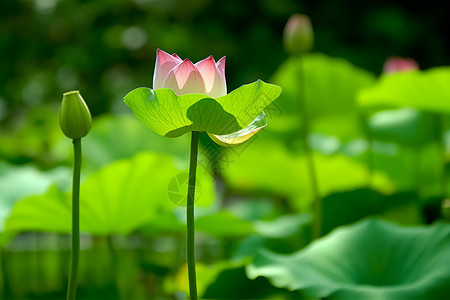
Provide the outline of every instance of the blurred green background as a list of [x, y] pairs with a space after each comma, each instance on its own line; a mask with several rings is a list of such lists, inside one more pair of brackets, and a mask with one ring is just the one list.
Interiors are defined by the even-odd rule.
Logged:
[[[199, 290], [203, 297], [214, 299], [309, 299], [312, 295], [289, 291], [263, 277], [249, 280], [245, 268], [263, 247], [283, 254], [302, 249], [311, 242], [311, 190], [300, 133], [303, 129], [298, 110], [298, 83], [294, 75], [299, 62], [288, 55], [282, 47], [282, 30], [293, 12], [311, 16], [315, 37], [314, 53], [304, 57], [305, 90], [312, 122], [308, 139], [314, 153], [320, 192], [324, 202], [323, 236], [338, 227], [373, 215], [402, 225], [419, 226], [443, 219], [440, 206], [450, 187], [443, 168], [449, 169], [450, 125], [447, 85], [433, 82], [408, 93], [409, 85], [397, 86], [404, 96], [420, 100], [408, 104], [392, 101], [392, 106], [377, 102], [370, 87], [377, 86], [385, 59], [393, 55], [414, 58], [424, 70], [450, 63], [449, 4], [432, 5], [428, 2], [397, 2], [254, 0], [247, 1], [117, 0], [86, 1], [58, 0], [1, 0], [0, 5], [0, 252], [0, 299], [63, 299], [68, 275], [70, 217], [69, 196], [72, 158], [70, 141], [59, 131], [57, 113], [63, 92], [79, 89], [95, 118], [92, 131], [84, 140], [82, 203], [82, 248], [79, 299], [184, 299], [187, 291], [184, 257], [184, 210], [168, 200], [168, 189], [182, 195], [186, 187], [171, 187], [174, 177], [187, 171], [189, 136], [171, 139], [158, 136], [140, 124], [123, 102], [123, 96], [136, 87], [151, 87], [156, 49], [174, 52], [195, 62], [212, 54], [217, 59], [227, 55], [226, 72], [228, 91], [258, 79], [277, 84], [283, 88], [283, 94], [266, 112], [270, 124], [249, 142], [236, 148], [223, 149], [212, 143], [206, 135], [201, 136], [199, 179], [202, 189], [197, 209], [197, 249]], [[361, 91], [366, 92], [367, 106], [357, 101]], [[420, 72], [408, 79], [414, 85], [422, 79]], [[373, 236], [383, 236], [374, 228], [368, 228]], [[418, 248], [428, 246], [428, 241], [418, 241]], [[361, 261], [374, 259], [363, 255]], [[440, 226], [435, 232], [445, 232]]]

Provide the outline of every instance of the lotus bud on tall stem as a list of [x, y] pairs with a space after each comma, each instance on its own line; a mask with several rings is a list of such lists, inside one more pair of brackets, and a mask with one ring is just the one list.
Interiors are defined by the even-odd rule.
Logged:
[[296, 65], [296, 77], [298, 85], [298, 100], [302, 123], [301, 136], [305, 152], [308, 173], [310, 180], [313, 202], [314, 219], [313, 224], [313, 237], [316, 238], [320, 237], [322, 229], [322, 200], [320, 196], [317, 178], [317, 174], [312, 150], [308, 140], [310, 128], [310, 122], [305, 94], [304, 67], [304, 55], [312, 50], [314, 39], [314, 34], [309, 16], [298, 14], [294, 14], [289, 19], [285, 27], [283, 35], [283, 43], [286, 51], [294, 57]]
[[80, 184], [81, 160], [82, 151], [81, 148], [81, 138], [87, 135], [92, 125], [92, 118], [88, 107], [78, 91], [72, 91], [63, 94], [63, 98], [59, 113], [59, 120], [60, 128], [67, 137], [73, 139], [74, 151], [74, 163], [73, 172], [72, 195], [72, 234], [70, 271], [67, 294], [67, 300], [72, 300], [76, 299], [77, 280], [79, 259], [80, 243], [79, 208]]

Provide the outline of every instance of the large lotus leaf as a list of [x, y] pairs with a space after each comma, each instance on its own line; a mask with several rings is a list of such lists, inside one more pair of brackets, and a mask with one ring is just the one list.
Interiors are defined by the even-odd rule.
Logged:
[[[127, 234], [143, 226], [161, 214], [172, 211], [175, 206], [168, 198], [168, 185], [171, 180], [182, 171], [175, 167], [173, 159], [166, 155], [150, 153], [141, 153], [130, 159], [126, 159], [115, 162], [101, 169], [87, 178], [81, 186], [80, 207], [80, 222], [81, 230], [94, 234]], [[70, 232], [70, 193], [64, 193], [56, 188], [51, 188], [45, 195], [29, 197], [17, 203], [6, 223], [5, 229], [11, 231], [52, 231], [66, 233]], [[211, 177], [205, 172], [199, 172], [198, 179], [202, 184], [201, 193], [196, 193], [196, 205], [209, 205], [213, 199], [213, 183]]]
[[262, 247], [275, 251], [279, 251], [283, 253], [289, 253], [298, 249], [309, 243], [311, 240], [311, 232], [312, 214], [303, 213], [305, 214], [290, 215], [286, 215], [278, 217], [272, 220], [264, 221], [255, 221], [253, 222], [256, 234], [250, 236], [240, 242], [231, 259], [234, 260], [254, 258]]
[[178, 139], [161, 139], [159, 135], [149, 130], [138, 120], [131, 114], [113, 115], [110, 114], [95, 118], [95, 124], [88, 135], [83, 140], [83, 162], [96, 167], [100, 167], [119, 159], [129, 158], [139, 152], [148, 151], [173, 155], [175, 157], [183, 159], [187, 159], [186, 150], [189, 149], [189, 136]]
[[[439, 143], [428, 143], [419, 145], [412, 147], [409, 145], [403, 145], [391, 142], [375, 140], [372, 144], [371, 162], [373, 169], [386, 175], [392, 182], [396, 191], [402, 191], [411, 190], [420, 191], [422, 198], [441, 193], [443, 183], [442, 173], [443, 169], [441, 164], [442, 154]], [[361, 155], [360, 159], [368, 162], [368, 153]]]
[[282, 214], [282, 208], [277, 205], [273, 200], [274, 199], [266, 198], [239, 197], [233, 202], [227, 204], [227, 210], [231, 212], [234, 215], [242, 219], [252, 221], [256, 221], [272, 219]]
[[341, 113], [334, 115], [327, 115], [317, 116], [311, 123], [311, 127], [310, 134], [320, 134], [337, 138], [343, 142], [348, 142], [352, 140], [360, 138], [364, 136], [364, 125], [362, 115], [358, 112], [354, 111], [346, 113]]
[[438, 125], [436, 117], [430, 113], [424, 112], [409, 108], [401, 108], [403, 109], [381, 111], [372, 115], [368, 121], [368, 127], [369, 133], [373, 138], [401, 143], [409, 145], [421, 145], [428, 142], [436, 140], [438, 131]]
[[[292, 206], [300, 210], [309, 209], [311, 204], [312, 196], [310, 181], [306, 166], [306, 160], [304, 156], [295, 155], [270, 137], [262, 134], [251, 142], [235, 148], [227, 149], [222, 160], [223, 175], [230, 188], [245, 193], [254, 192], [287, 197]], [[366, 186], [368, 182], [369, 172], [366, 165], [343, 155], [326, 156], [314, 153], [314, 159], [317, 170], [317, 175], [320, 194], [325, 196], [333, 192]], [[385, 192], [392, 192], [392, 184], [382, 173], [374, 172], [372, 179], [373, 186]]]
[[207, 215], [199, 217], [196, 221], [196, 229], [210, 234], [214, 236], [222, 237], [233, 236], [245, 236], [250, 234], [254, 232], [253, 226], [251, 222], [244, 220], [240, 219], [232, 214], [225, 211], [221, 211], [214, 214]]
[[25, 197], [44, 193], [51, 185], [56, 184], [62, 188], [70, 186], [70, 179], [65, 179], [66, 175], [70, 178], [71, 170], [64, 167], [60, 167], [47, 171], [42, 171], [31, 165], [17, 166], [1, 163], [0, 164], [0, 232], [3, 230], [4, 222], [9, 215], [15, 203], [19, 200]]
[[[291, 108], [291, 111], [282, 111], [288, 113], [292, 113], [299, 110], [298, 98], [301, 91], [307, 102], [308, 113], [315, 116], [326, 114], [348, 113], [357, 109], [356, 102], [356, 96], [359, 89], [369, 86], [374, 82], [375, 76], [369, 72], [355, 66], [349, 62], [341, 58], [334, 58], [321, 54], [316, 53], [303, 56], [301, 59], [292, 57], [282, 64], [275, 74], [273, 81], [277, 84], [281, 85], [283, 89], [283, 93], [280, 97], [279, 101], [273, 104], [279, 106], [283, 109]], [[304, 90], [300, 91], [301, 86], [299, 83], [299, 68], [302, 68], [304, 81], [303, 86]]]
[[450, 113], [450, 103], [448, 99], [450, 98], [450, 67], [445, 67], [438, 67], [429, 69], [425, 71], [413, 71], [382, 75], [378, 82], [374, 86], [361, 90], [358, 97], [358, 102], [364, 106], [385, 106], [390, 107], [395, 106], [400, 107], [405, 106], [440, 113], [445, 112]]
[[150, 236], [155, 236], [168, 233], [178, 233], [183, 234], [186, 230], [185, 224], [183, 224], [181, 220], [172, 212], [161, 212], [154, 216], [151, 221], [141, 228], [139, 232], [143, 233]]
[[251, 278], [263, 276], [269, 279], [274, 286], [296, 291], [302, 291], [310, 297], [333, 299], [444, 299], [448, 297], [450, 290], [448, 283], [450, 279], [450, 224], [436, 224], [430, 227], [402, 227], [381, 220], [369, 219], [352, 225], [339, 228], [328, 235], [296, 253], [284, 255], [262, 250], [252, 263], [247, 266], [247, 275]]
[[[369, 216], [390, 214], [398, 223], [399, 219], [391, 210], [398, 208], [403, 208], [402, 220], [408, 223], [420, 223], [420, 215], [418, 205], [419, 201], [417, 197], [414, 193], [402, 193], [386, 196], [374, 190], [363, 188], [349, 191], [333, 193], [327, 196], [322, 199], [323, 206], [322, 229], [322, 235], [326, 234], [336, 227], [349, 224]], [[404, 209], [406, 205], [411, 205], [415, 210], [415, 216], [407, 215]], [[404, 218], [408, 216], [408, 219]]]
[[306, 214], [289, 215], [281, 216], [272, 220], [264, 221], [254, 221], [253, 223], [256, 233], [247, 237], [239, 243], [231, 259], [232, 260], [239, 260], [253, 258], [256, 256], [260, 249], [264, 247], [270, 249], [287, 253], [293, 251], [305, 245], [311, 241], [311, 227], [312, 215], [305, 213]]
[[273, 220], [267, 221], [255, 221], [254, 223], [255, 231], [260, 235], [267, 238], [273, 238], [273, 239], [289, 237], [300, 231], [313, 220], [311, 214], [299, 214], [297, 215], [287, 215], [279, 217]]
[[[301, 60], [292, 57], [283, 63], [273, 77], [273, 82], [283, 87], [283, 92], [278, 100], [270, 105], [265, 111], [271, 123], [267, 131], [286, 134], [293, 133], [287, 137], [288, 142], [291, 138], [298, 137], [298, 131], [301, 126], [302, 114], [299, 100], [300, 94], [305, 99], [307, 112], [310, 117], [310, 131], [340, 136], [354, 136], [360, 134], [360, 124], [358, 108], [356, 98], [358, 91], [373, 84], [375, 80], [375, 76], [369, 72], [362, 69], [341, 58], [333, 58], [322, 54], [315, 53], [302, 56]], [[299, 67], [303, 69], [304, 82], [300, 84]]]
[[178, 137], [189, 131], [204, 131], [214, 134], [223, 135], [233, 133], [243, 129], [247, 126], [273, 101], [281, 94], [281, 87], [258, 80], [253, 83], [244, 85], [228, 94], [216, 99], [200, 94], [177, 95], [170, 89], [159, 89], [139, 88], [132, 91], [125, 96], [125, 102], [137, 117], [148, 127], [161, 135], [169, 137]]

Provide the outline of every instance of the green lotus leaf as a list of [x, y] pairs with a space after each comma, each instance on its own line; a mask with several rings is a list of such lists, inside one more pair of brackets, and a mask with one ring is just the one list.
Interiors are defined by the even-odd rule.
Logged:
[[193, 94], [177, 95], [170, 89], [163, 88], [154, 90], [147, 88], [138, 88], [127, 94], [124, 98], [126, 103], [141, 122], [162, 136], [173, 137], [178, 137], [190, 131], [205, 131], [213, 134], [224, 135], [236, 132], [245, 128], [262, 113], [262, 111], [280, 95], [281, 91], [280, 87], [259, 80], [253, 83], [244, 85], [228, 94], [216, 99], [200, 94]]
[[10, 214], [15, 203], [21, 199], [33, 195], [39, 195], [45, 192], [50, 186], [55, 184], [62, 188], [69, 187], [70, 183], [71, 169], [64, 167], [59, 167], [46, 171], [42, 171], [31, 165], [20, 166], [16, 166], [0, 162], [0, 232], [3, 231], [4, 223], [7, 218]]
[[[413, 192], [408, 192], [386, 195], [384, 195], [374, 190], [366, 188], [360, 188], [347, 191], [343, 191], [330, 194], [326, 196], [322, 199], [323, 206], [322, 217], [322, 235], [326, 234], [336, 227], [349, 224], [360, 220], [369, 216], [382, 215], [386, 219], [386, 214], [390, 214], [395, 209], [401, 208], [402, 216], [393, 218], [396, 222], [405, 221], [416, 224], [420, 223], [420, 215], [417, 196]], [[415, 218], [406, 220], [406, 217], [411, 217], [406, 211], [405, 206], [408, 205], [415, 207]]]
[[312, 217], [310, 214], [300, 214], [296, 215], [285, 215], [269, 221], [254, 221], [255, 231], [263, 237], [272, 238], [282, 238], [291, 236], [300, 231], [307, 225], [311, 223]]
[[282, 214], [281, 208], [276, 205], [272, 199], [268, 198], [262, 198], [255, 196], [244, 196], [237, 198], [240, 200], [234, 202], [227, 205], [227, 210], [233, 214], [241, 219], [252, 221], [256, 221], [272, 219]]
[[283, 87], [283, 93], [278, 101], [271, 106], [280, 106], [283, 113], [290, 115], [295, 114], [299, 114], [299, 82], [298, 76], [299, 68], [302, 68], [304, 75], [303, 91], [305, 99], [307, 102], [308, 113], [313, 117], [325, 115], [347, 114], [357, 110], [356, 96], [359, 89], [370, 86], [374, 83], [375, 76], [369, 72], [360, 68], [341, 58], [335, 58], [327, 56], [323, 54], [315, 53], [300, 57], [291, 57], [283, 63], [274, 75], [273, 81]]
[[244, 220], [240, 219], [232, 214], [228, 212], [224, 211], [217, 212], [217, 213], [200, 217], [196, 221], [196, 229], [200, 231], [205, 232], [214, 236], [220, 237], [241, 236], [245, 236], [253, 233], [253, 227], [251, 222]]
[[450, 290], [448, 283], [450, 279], [450, 224], [438, 224], [428, 227], [402, 227], [378, 219], [368, 219], [352, 225], [338, 228], [328, 235], [296, 253], [284, 255], [262, 250], [246, 270], [249, 278], [264, 276], [276, 287], [303, 292], [310, 297], [332, 299], [444, 299], [448, 297]]
[[267, 125], [267, 121], [266, 116], [264, 112], [262, 112], [247, 126], [245, 128], [233, 133], [225, 135], [216, 135], [208, 133], [211, 139], [216, 143], [224, 147], [230, 147], [241, 144], [249, 139]]
[[[265, 111], [271, 120], [267, 131], [275, 134], [278, 140], [283, 137], [287, 143], [291, 143], [294, 137], [298, 138], [298, 133], [302, 125], [302, 113], [300, 109], [299, 96], [303, 95], [306, 102], [307, 112], [310, 118], [310, 131], [350, 139], [361, 135], [360, 114], [356, 99], [357, 94], [360, 89], [374, 84], [376, 78], [373, 74], [354, 65], [344, 59], [332, 57], [317, 53], [303, 55], [300, 59], [292, 56], [282, 64], [274, 75], [272, 81], [282, 87], [283, 91], [278, 100], [272, 103]], [[303, 84], [299, 84], [299, 67], [303, 70], [304, 79]]]
[[[220, 161], [223, 165], [223, 175], [229, 187], [242, 193], [256, 192], [271, 195], [284, 195], [296, 212], [308, 210], [311, 206], [312, 193], [307, 170], [307, 162], [305, 157], [294, 154], [267, 135], [258, 135], [250, 142], [234, 148], [225, 148], [225, 158], [229, 161]], [[338, 191], [349, 190], [367, 185], [368, 172], [367, 165], [340, 154], [329, 156], [314, 153], [314, 157], [319, 185], [319, 191], [322, 196]], [[384, 192], [392, 192], [392, 185], [389, 179], [380, 172], [374, 172], [372, 182], [373, 186]], [[346, 170], [346, 176], [342, 176], [342, 170]]]
[[106, 165], [116, 160], [132, 157], [135, 153], [146, 151], [171, 155], [181, 160], [187, 160], [186, 155], [186, 150], [189, 146], [189, 137], [176, 139], [161, 139], [159, 135], [149, 130], [135, 117], [131, 113], [118, 115], [108, 114], [95, 118], [95, 124], [87, 136], [83, 140], [83, 164], [95, 167], [97, 169]]
[[438, 67], [429, 69], [425, 71], [413, 71], [382, 75], [377, 84], [371, 87], [361, 90], [358, 96], [358, 102], [363, 106], [385, 106], [390, 107], [395, 106], [400, 107], [404, 106], [441, 113], [443, 112], [450, 113], [450, 104], [449, 100], [450, 96], [450, 67], [445, 67]]
[[[106, 166], [88, 177], [81, 185], [80, 202], [80, 230], [95, 234], [103, 235], [112, 234], [127, 234], [143, 227], [163, 214], [172, 212], [176, 205], [168, 199], [168, 184], [176, 176], [184, 171], [177, 168], [172, 157], [163, 154], [147, 153], [140, 153], [130, 159], [120, 160]], [[5, 231], [48, 231], [66, 233], [70, 233], [71, 194], [52, 187], [44, 195], [32, 196], [17, 202], [11, 214], [5, 224]], [[209, 205], [214, 197], [213, 179], [205, 172], [199, 172], [198, 180], [202, 185], [201, 193], [196, 193], [196, 205], [204, 206]]]
[[416, 145], [422, 145], [425, 143], [436, 140], [438, 131], [438, 123], [435, 116], [428, 112], [423, 112], [409, 108], [403, 108], [401, 109], [381, 111], [374, 114], [368, 121], [368, 129], [372, 137], [383, 140], [392, 141], [413, 146]]

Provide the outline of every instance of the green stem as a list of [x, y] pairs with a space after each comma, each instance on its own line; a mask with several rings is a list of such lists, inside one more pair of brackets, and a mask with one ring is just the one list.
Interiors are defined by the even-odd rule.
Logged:
[[67, 300], [72, 300], [76, 299], [76, 295], [77, 279], [79, 258], [80, 244], [79, 217], [79, 202], [80, 180], [81, 158], [81, 138], [76, 138], [78, 139], [73, 139], [74, 151], [73, 185], [72, 186], [72, 237], [71, 260], [70, 272], [69, 279], [67, 295]]
[[196, 179], [197, 158], [198, 154], [198, 146], [199, 132], [193, 130], [191, 140], [190, 160], [189, 173], [189, 178], [187, 198], [187, 262], [189, 283], [190, 299], [193, 300], [197, 300], [196, 272], [195, 267], [195, 235], [194, 212], [195, 189]]
[[313, 238], [319, 238], [321, 234], [322, 218], [322, 200], [320, 196], [319, 192], [316, 169], [313, 156], [313, 152], [309, 144], [308, 139], [310, 128], [310, 122], [307, 107], [306, 98], [304, 92], [304, 81], [303, 62], [302, 55], [297, 55], [298, 62], [298, 66], [297, 71], [299, 87], [299, 97], [300, 111], [303, 123], [303, 127], [301, 133], [306, 156], [307, 169], [309, 176], [312, 189], [313, 199], [314, 212], [313, 233]]

